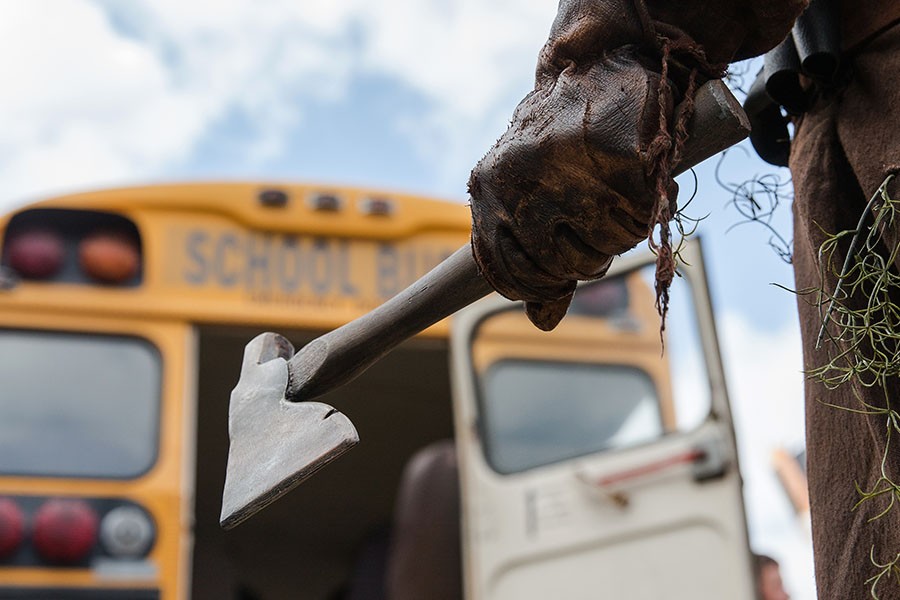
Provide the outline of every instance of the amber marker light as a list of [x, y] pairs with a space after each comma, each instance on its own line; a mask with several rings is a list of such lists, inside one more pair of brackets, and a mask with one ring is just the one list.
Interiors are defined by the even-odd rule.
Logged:
[[78, 250], [79, 265], [88, 276], [100, 282], [112, 284], [118, 284], [126, 282], [136, 275], [140, 266], [140, 251], [136, 241], [126, 234], [114, 231], [96, 231], [87, 236], [79, 243]]

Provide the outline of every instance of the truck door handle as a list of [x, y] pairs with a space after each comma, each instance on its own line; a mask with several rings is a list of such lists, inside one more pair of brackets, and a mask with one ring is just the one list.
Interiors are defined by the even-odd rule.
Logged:
[[594, 483], [597, 487], [606, 488], [661, 472], [679, 465], [692, 464], [706, 458], [706, 450], [695, 448], [665, 458], [627, 469], [602, 476], [594, 479]]
[[583, 471], [576, 472], [576, 478], [619, 506], [624, 508], [629, 502], [627, 494], [621, 489], [620, 485], [632, 482], [664, 472], [682, 465], [690, 465], [693, 479], [699, 482], [719, 477], [725, 473], [727, 464], [721, 442], [711, 439], [682, 452], [630, 468], [600, 476], [589, 475]]

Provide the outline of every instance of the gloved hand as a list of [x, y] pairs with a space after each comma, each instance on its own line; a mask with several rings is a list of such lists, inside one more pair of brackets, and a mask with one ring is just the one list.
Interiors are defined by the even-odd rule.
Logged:
[[[660, 109], [671, 119], [672, 96], [660, 98], [660, 74], [644, 65], [662, 62], [651, 54], [655, 48], [631, 0], [592, 2], [563, 0], [548, 42], [541, 53], [534, 90], [517, 107], [510, 127], [472, 172], [468, 187], [472, 201], [474, 254], [483, 274], [495, 289], [508, 298], [525, 300], [528, 317], [541, 329], [550, 330], [563, 318], [578, 280], [595, 279], [605, 275], [613, 257], [628, 250], [647, 237], [655, 220], [658, 180], [650, 148], [660, 128]], [[663, 184], [673, 202], [677, 187], [667, 174]]]
[[632, 248], [659, 226], [659, 241], [651, 244], [657, 251], [657, 303], [664, 316], [668, 285], [675, 270], [668, 241], [668, 221], [674, 214], [677, 189], [671, 175], [688, 113], [673, 115], [673, 106], [706, 79], [723, 76], [727, 61], [762, 53], [782, 40], [808, 0], [560, 0], [559, 10], [538, 62], [535, 89], [518, 105], [508, 130], [473, 170], [469, 182], [473, 219], [472, 247], [484, 277], [505, 297], [525, 300], [528, 317], [541, 329], [550, 330], [563, 318], [578, 280], [603, 277], [613, 257]]

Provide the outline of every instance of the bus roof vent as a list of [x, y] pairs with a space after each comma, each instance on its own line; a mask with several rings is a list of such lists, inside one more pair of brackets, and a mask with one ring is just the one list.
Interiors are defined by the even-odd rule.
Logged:
[[388, 199], [379, 197], [375, 197], [362, 200], [359, 205], [359, 209], [363, 214], [375, 216], [389, 216], [393, 214], [395, 210], [395, 206], [394, 202]]
[[308, 199], [309, 207], [316, 211], [327, 212], [338, 212], [342, 207], [342, 201], [337, 195], [329, 193], [313, 193]]
[[271, 208], [283, 208], [287, 206], [289, 199], [289, 197], [287, 193], [281, 190], [272, 189], [261, 190], [258, 196], [259, 204], [264, 207]]

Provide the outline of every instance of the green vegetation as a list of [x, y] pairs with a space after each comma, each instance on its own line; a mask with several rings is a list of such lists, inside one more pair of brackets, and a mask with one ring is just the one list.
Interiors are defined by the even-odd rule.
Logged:
[[[900, 275], [897, 271], [900, 242], [897, 219], [900, 200], [891, 198], [886, 190], [894, 175], [885, 180], [870, 200], [856, 228], [828, 236], [819, 251], [820, 278], [823, 283], [818, 289], [799, 291], [817, 305], [823, 318], [816, 346], [828, 349], [829, 361], [808, 371], [807, 375], [830, 389], [848, 385], [857, 401], [856, 406], [830, 406], [868, 417], [883, 418], [886, 431], [884, 448], [876, 449], [881, 455], [880, 477], [871, 485], [855, 482], [859, 498], [853, 510], [869, 507], [875, 514], [867, 520], [871, 524], [891, 514], [900, 499], [900, 486], [888, 469], [888, 455], [893, 436], [900, 431], [900, 417], [886, 390], [888, 380], [900, 375], [900, 285]], [[868, 581], [871, 596], [876, 599], [883, 584], [893, 581], [900, 588], [900, 549], [875, 548], [870, 548], [869, 558], [876, 571]], [[880, 394], [866, 394], [867, 397], [884, 397], [877, 405], [864, 400], [860, 391], [865, 388], [880, 390]], [[830, 293], [823, 282], [837, 281]], [[843, 261], [837, 260], [845, 247], [847, 255]]]

